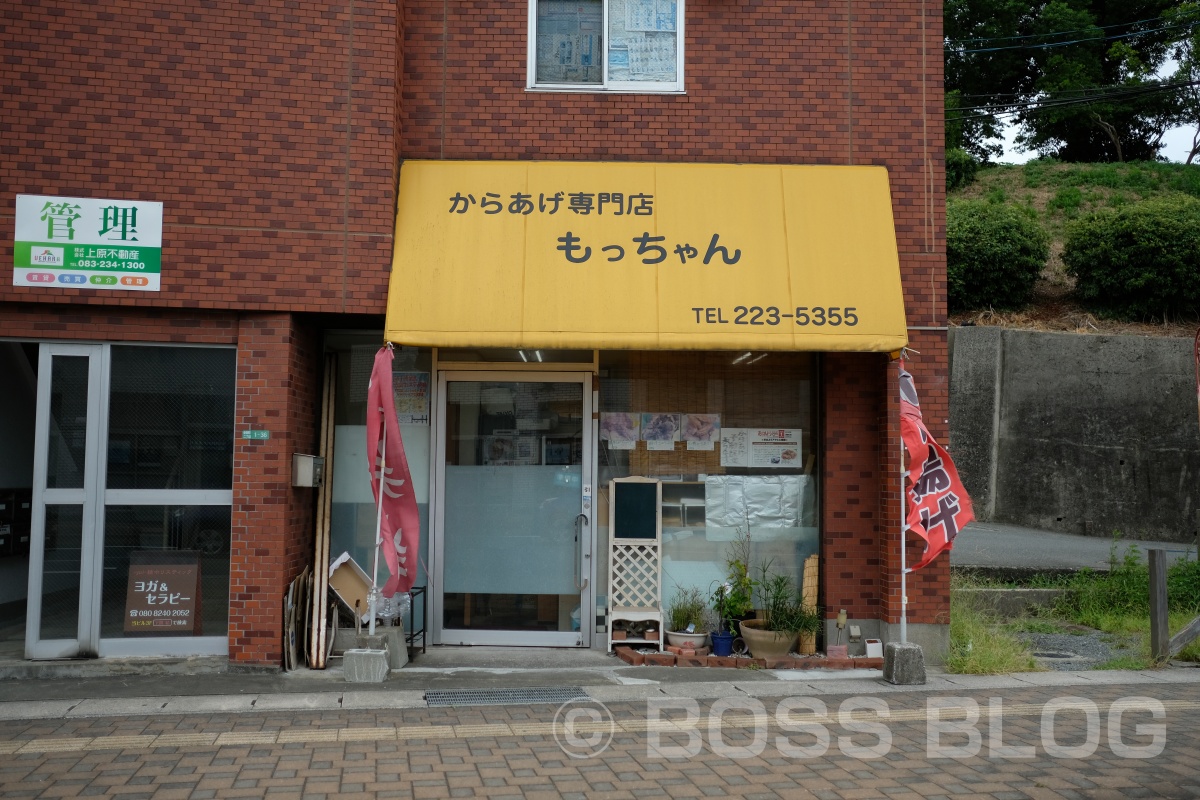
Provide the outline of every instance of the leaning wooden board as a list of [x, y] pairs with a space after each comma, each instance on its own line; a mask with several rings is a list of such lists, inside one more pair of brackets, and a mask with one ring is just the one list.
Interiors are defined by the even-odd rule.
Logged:
[[316, 669], [326, 669], [329, 650], [327, 643], [331, 641], [327, 623], [329, 602], [328, 597], [328, 579], [330, 522], [333, 480], [333, 419], [336, 383], [336, 357], [331, 354], [325, 359], [325, 372], [322, 396], [322, 411], [319, 454], [325, 461], [324, 477], [318, 490], [313, 560], [314, 572], [309, 612], [307, 660], [310, 667]]

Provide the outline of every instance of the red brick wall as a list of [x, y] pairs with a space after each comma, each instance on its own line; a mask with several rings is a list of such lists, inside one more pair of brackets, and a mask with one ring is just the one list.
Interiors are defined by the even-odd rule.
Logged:
[[[822, 573], [821, 577], [826, 615], [832, 617], [844, 607], [852, 617], [899, 622], [901, 612], [899, 407], [898, 364], [884, 355], [827, 354], [823, 361]], [[924, 419], [933, 436], [944, 443], [947, 431], [948, 391], [946, 334], [940, 331], [914, 331], [910, 333], [912, 350], [907, 365], [916, 382]], [[945, 554], [931, 564], [908, 576], [908, 621], [915, 623], [948, 623], [949, 559]], [[918, 562], [925, 546], [917, 536], [907, 536], [906, 564]]]
[[20, 305], [0, 303], [0, 334], [7, 338], [36, 340], [53, 339], [88, 341], [179, 343], [225, 345], [235, 344], [237, 340], [237, 315], [227, 312], [210, 311], [186, 313], [151, 311], [132, 309], [106, 310], [98, 307], [91, 309], [60, 305], [28, 304]]
[[883, 469], [880, 437], [885, 430], [883, 414], [885, 385], [884, 367], [888, 357], [876, 354], [827, 354], [822, 360], [822, 541], [821, 584], [826, 616], [836, 616], [839, 609], [846, 609], [850, 618], [871, 619], [881, 617], [883, 566], [880, 549], [883, 523], [878, 497], [886, 490], [886, 474]]
[[[145, 0], [86, 0], [64, 9], [57, 4], [9, 3], [4, 6], [0, 45], [4, 58], [5, 91], [0, 94], [0, 229], [12, 232], [15, 193], [163, 201], [164, 210], [161, 292], [99, 291], [22, 287], [0, 280], [0, 301], [155, 307], [382, 313], [391, 251], [394, 203], [397, 36], [395, 4], [381, 0], [358, 0], [352, 5], [265, 0], [253, 3], [162, 3]], [[11, 237], [3, 237], [0, 263], [12, 265]]]
[[315, 490], [291, 487], [291, 454], [315, 452], [318, 420], [319, 334], [286, 314], [244, 316], [240, 322], [235, 430], [265, 429], [271, 432], [268, 440], [235, 440], [229, 626], [230, 660], [242, 664], [279, 665], [282, 657], [282, 598], [287, 585], [312, 558]]

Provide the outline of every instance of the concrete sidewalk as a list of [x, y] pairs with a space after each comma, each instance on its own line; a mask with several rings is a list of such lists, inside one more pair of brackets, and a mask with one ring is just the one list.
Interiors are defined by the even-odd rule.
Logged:
[[883, 680], [881, 670], [804, 670], [686, 669], [667, 667], [629, 667], [618, 661], [598, 667], [544, 668], [406, 666], [378, 684], [346, 683], [340, 669], [273, 674], [132, 675], [74, 679], [0, 682], [0, 720], [172, 714], [427, 708], [426, 691], [571, 687], [600, 702], [613, 702], [660, 698], [770, 697], [1014, 689], [1050, 686], [1098, 687], [1116, 684], [1135, 685], [1200, 684], [1200, 668], [1181, 667], [1139, 671], [1038, 672], [996, 676], [953, 675], [932, 667], [923, 686], [895, 686]]

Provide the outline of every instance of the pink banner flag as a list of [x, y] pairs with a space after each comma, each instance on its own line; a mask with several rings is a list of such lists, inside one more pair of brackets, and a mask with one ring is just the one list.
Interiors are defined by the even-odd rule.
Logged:
[[909, 455], [909, 467], [906, 473], [907, 515], [905, 527], [925, 540], [926, 548], [921, 561], [905, 570], [911, 572], [931, 563], [941, 552], [950, 550], [959, 531], [974, 519], [972, 504], [947, 451], [936, 442], [925, 426], [913, 380], [901, 360], [899, 376], [901, 400], [901, 435]]
[[393, 354], [391, 346], [384, 346], [376, 355], [368, 389], [367, 446], [372, 489], [376, 504], [380, 503], [381, 484], [383, 494], [380, 532], [382, 552], [391, 576], [381, 591], [384, 597], [391, 597], [398, 592], [407, 592], [412, 588], [416, 575], [415, 565], [419, 546], [419, 515], [410, 472], [402, 442], [394, 403], [392, 370]]

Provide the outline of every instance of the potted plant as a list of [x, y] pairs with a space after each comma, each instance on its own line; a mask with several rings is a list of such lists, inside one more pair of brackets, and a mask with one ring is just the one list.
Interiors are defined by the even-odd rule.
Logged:
[[779, 657], [789, 654], [803, 626], [803, 607], [799, 599], [794, 582], [789, 576], [771, 572], [769, 563], [761, 567], [762, 577], [757, 583], [760, 610], [758, 619], [742, 621], [740, 625], [742, 637], [754, 658]]
[[700, 589], [693, 586], [679, 588], [668, 609], [666, 634], [669, 645], [682, 646], [688, 643], [697, 648], [704, 646], [707, 635], [706, 621], [710, 616], [705, 599]]
[[731, 615], [733, 609], [737, 607], [736, 601], [732, 600], [732, 591], [730, 583], [726, 582], [717, 585], [711, 594], [712, 606], [715, 613], [716, 625], [710, 635], [714, 656], [727, 656], [732, 655], [732, 647], [734, 636], [731, 628], [733, 619]]
[[713, 654], [719, 656], [732, 655], [732, 644], [737, 632], [736, 623], [750, 616], [753, 610], [753, 597], [755, 582], [750, 576], [750, 540], [748, 526], [744, 533], [738, 528], [738, 538], [730, 543], [726, 558], [727, 580], [718, 584], [711, 591], [712, 606], [717, 618], [717, 626], [712, 635]]
[[788, 654], [799, 637], [799, 654], [811, 654], [815, 652], [815, 636], [824, 621], [818, 609], [804, 604], [791, 577], [772, 572], [769, 562], [761, 568], [761, 578], [756, 583], [760, 609], [758, 619], [741, 622], [742, 636], [753, 657], [780, 657]]

